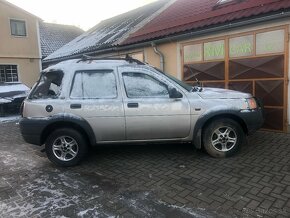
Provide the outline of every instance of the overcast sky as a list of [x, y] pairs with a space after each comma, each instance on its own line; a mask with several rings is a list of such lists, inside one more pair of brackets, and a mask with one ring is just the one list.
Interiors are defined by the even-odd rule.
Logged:
[[86, 30], [92, 27], [102, 20], [106, 19], [133, 9], [155, 1], [156, 0], [7, 0], [10, 2], [43, 19], [44, 21], [62, 24], [69, 24], [74, 25]]

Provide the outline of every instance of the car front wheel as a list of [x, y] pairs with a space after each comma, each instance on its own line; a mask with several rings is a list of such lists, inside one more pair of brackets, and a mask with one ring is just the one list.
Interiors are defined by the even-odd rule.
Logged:
[[244, 140], [245, 135], [240, 125], [235, 121], [231, 119], [226, 118], [215, 120], [207, 126], [204, 132], [203, 139], [204, 147], [208, 154], [214, 157], [228, 157], [234, 155], [238, 151]]
[[58, 129], [53, 132], [48, 138], [46, 142], [45, 147], [46, 153], [49, 160], [57, 165], [67, 167], [76, 165], [83, 159], [86, 154], [88, 149], [86, 141], [81, 134], [77, 131], [73, 129], [64, 128], [62, 129]]

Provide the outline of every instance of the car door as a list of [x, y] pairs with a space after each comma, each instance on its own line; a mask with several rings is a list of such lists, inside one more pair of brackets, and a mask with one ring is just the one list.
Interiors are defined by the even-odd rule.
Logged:
[[107, 70], [101, 69], [99, 70], [81, 70], [76, 72], [73, 79], [70, 93], [68, 103], [66, 108], [66, 112], [84, 118], [91, 126], [95, 134], [97, 142], [104, 142], [125, 140], [125, 126], [124, 109], [117, 76], [116, 73], [116, 69], [109, 69]]
[[148, 70], [128, 67], [119, 67], [118, 69], [121, 80], [123, 91], [126, 128], [126, 140], [137, 140], [178, 139], [188, 137], [190, 130], [190, 108], [189, 103], [185, 95], [179, 99], [175, 99], [169, 98], [168, 87], [171, 86], [167, 83], [165, 78], [160, 77], [158, 78], [157, 74]]

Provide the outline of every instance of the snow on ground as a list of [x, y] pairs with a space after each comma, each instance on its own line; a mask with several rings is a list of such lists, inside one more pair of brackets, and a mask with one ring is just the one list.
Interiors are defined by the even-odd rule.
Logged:
[[3, 123], [12, 122], [17, 121], [21, 118], [20, 117], [19, 115], [12, 115], [14, 116], [0, 117], [0, 124]]

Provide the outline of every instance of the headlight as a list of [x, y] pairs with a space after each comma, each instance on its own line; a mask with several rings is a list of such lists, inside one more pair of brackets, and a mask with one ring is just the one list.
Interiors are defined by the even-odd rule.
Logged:
[[250, 99], [245, 99], [245, 103], [243, 104], [242, 109], [244, 110], [251, 109], [249, 110], [257, 109], [257, 103], [255, 99], [256, 98], [248, 98]]

